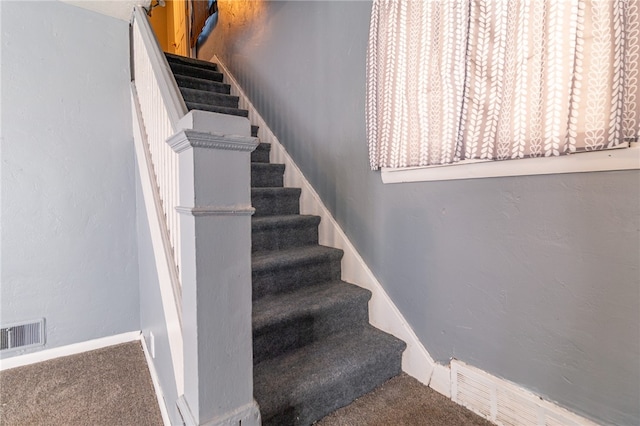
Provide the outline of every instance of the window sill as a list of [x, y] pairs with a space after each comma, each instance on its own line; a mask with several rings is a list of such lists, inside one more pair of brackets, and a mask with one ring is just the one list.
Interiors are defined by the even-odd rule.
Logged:
[[389, 168], [382, 168], [381, 173], [382, 180], [384, 184], [393, 183], [471, 179], [516, 176], [575, 173], [640, 169], [640, 143], [632, 143], [630, 148], [591, 152], [586, 152], [558, 157], [538, 158], [498, 161], [477, 161], [463, 162], [450, 165], [419, 167], [413, 167], [397, 169]]

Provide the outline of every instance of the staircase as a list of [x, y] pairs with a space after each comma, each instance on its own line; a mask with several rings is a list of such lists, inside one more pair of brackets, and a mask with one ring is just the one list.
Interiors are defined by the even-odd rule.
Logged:
[[[251, 156], [251, 197], [255, 212], [252, 221], [252, 263], [254, 396], [259, 405], [264, 425], [308, 425], [370, 391], [401, 371], [401, 357], [406, 345], [400, 340], [373, 327], [368, 324], [368, 304], [371, 292], [340, 280], [342, 250], [318, 245], [319, 217], [299, 214], [300, 188], [283, 188], [284, 165], [269, 163], [270, 144], [261, 143]], [[167, 54], [167, 59], [188, 108], [247, 117], [249, 112], [238, 108], [238, 97], [230, 96], [230, 86], [222, 83], [223, 77], [215, 64]], [[258, 127], [252, 126], [253, 135], [257, 136]]]

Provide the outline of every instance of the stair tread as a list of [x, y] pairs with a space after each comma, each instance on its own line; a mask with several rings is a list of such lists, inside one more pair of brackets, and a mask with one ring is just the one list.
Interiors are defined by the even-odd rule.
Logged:
[[[328, 406], [332, 411], [344, 403], [345, 397], [332, 389], [353, 381], [376, 380], [368, 378], [375, 372], [377, 365], [386, 363], [405, 349], [406, 344], [400, 340], [369, 325], [352, 333], [344, 333], [319, 340], [294, 351], [262, 362], [254, 366], [254, 395], [261, 408], [263, 419], [268, 422], [270, 417], [293, 410], [305, 410], [306, 417], [316, 415]], [[310, 418], [295, 419], [295, 424], [303, 424], [318, 419]], [[364, 386], [372, 389], [380, 383], [371, 383]], [[313, 403], [318, 407], [308, 407]], [[378, 379], [383, 380], [392, 376]]]
[[303, 315], [311, 315], [326, 309], [334, 304], [347, 304], [355, 299], [365, 303], [371, 298], [371, 292], [367, 290], [343, 281], [334, 281], [312, 286], [304, 287], [291, 292], [274, 295], [268, 295], [255, 301], [253, 305], [253, 315], [252, 319], [254, 333], [272, 324], [299, 317]]
[[317, 226], [320, 222], [320, 216], [294, 214], [290, 215], [282, 215], [266, 216], [252, 217], [252, 231], [256, 231], [284, 227]]
[[252, 162], [251, 164], [251, 168], [254, 169], [278, 169], [276, 170], [282, 169], [283, 172], [285, 168], [285, 164], [279, 163], [270, 163]]
[[203, 90], [216, 91], [217, 93], [230, 94], [231, 86], [228, 84], [224, 83], [203, 78], [194, 77], [185, 75], [174, 75], [177, 83], [180, 88], [194, 88], [192, 86], [206, 87], [206, 89], [200, 89]]
[[340, 249], [319, 245], [298, 247], [285, 250], [277, 250], [254, 253], [252, 257], [252, 271], [255, 272], [272, 269], [278, 266], [298, 266], [317, 262], [325, 259], [334, 260], [342, 259], [343, 251]]
[[301, 188], [291, 187], [251, 187], [251, 191], [257, 195], [260, 194], [284, 194], [286, 193], [297, 194], [301, 193]]
[[209, 79], [214, 81], [223, 82], [223, 74], [218, 71], [193, 65], [177, 62], [169, 62], [169, 66], [174, 74]]
[[248, 116], [248, 111], [236, 108], [214, 106], [207, 104], [192, 102], [185, 102], [189, 110], [201, 110], [205, 111], [216, 112], [225, 114], [241, 116], [246, 117]]
[[167, 61], [172, 62], [182, 63], [188, 65], [210, 69], [214, 71], [218, 71], [218, 67], [217, 64], [210, 62], [193, 58], [177, 55], [171, 53], [165, 52], [165, 54]]
[[190, 88], [184, 87], [180, 87], [180, 91], [182, 92], [183, 96], [190, 95], [199, 96], [197, 95], [204, 96], [209, 96], [217, 98], [227, 99], [236, 102], [240, 99], [238, 96], [222, 93], [209, 91], [207, 90]]

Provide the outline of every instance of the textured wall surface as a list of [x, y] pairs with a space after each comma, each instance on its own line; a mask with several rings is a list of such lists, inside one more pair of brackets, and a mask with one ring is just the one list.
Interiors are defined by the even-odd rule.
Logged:
[[454, 357], [516, 383], [585, 416], [610, 424], [640, 424], [640, 247], [640, 197], [638, 172], [612, 172], [383, 185], [378, 172], [369, 171], [364, 118], [365, 86], [365, 59], [371, 2], [278, 1], [220, 1], [220, 22], [199, 55], [208, 60], [215, 52], [225, 60], [267, 122], [301, 168], [433, 357], [444, 364]]
[[1, 5], [2, 133], [2, 225], [1, 323], [45, 317], [47, 322], [47, 349], [139, 329], [139, 301], [135, 207], [134, 163], [129, 92], [128, 26], [126, 22], [58, 2], [21, 2], [2, 1]]

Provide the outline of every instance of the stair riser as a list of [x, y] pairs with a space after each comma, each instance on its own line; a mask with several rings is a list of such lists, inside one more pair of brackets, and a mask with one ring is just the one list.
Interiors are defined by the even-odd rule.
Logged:
[[368, 297], [348, 301], [340, 305], [333, 306], [321, 312], [303, 317], [292, 318], [285, 322], [271, 325], [261, 330], [253, 330], [253, 343], [254, 365], [264, 361], [300, 348], [306, 345], [335, 333], [348, 329], [354, 330], [362, 327], [368, 323]]
[[200, 79], [184, 76], [177, 75], [175, 76], [177, 84], [181, 88], [187, 88], [201, 90], [206, 90], [212, 92], [223, 94], [230, 94], [230, 85], [227, 84]]
[[214, 106], [219, 106], [233, 108], [238, 108], [238, 97], [227, 95], [209, 92], [190, 89], [180, 89], [185, 102], [206, 104]]
[[251, 153], [251, 162], [264, 163], [269, 163], [270, 159], [270, 151], [266, 149], [260, 149], [260, 145], [259, 144], [258, 148]]
[[252, 166], [251, 175], [251, 187], [283, 187], [283, 170], [279, 168], [274, 167], [266, 168], [256, 168]]
[[363, 365], [356, 374], [351, 375], [338, 383], [322, 389], [315, 389], [312, 394], [307, 394], [305, 399], [295, 401], [295, 405], [274, 415], [262, 411], [262, 426], [294, 425], [309, 425], [339, 408], [347, 405], [357, 398], [373, 390], [378, 386], [401, 372], [401, 351], [389, 357], [378, 360], [368, 365]]
[[165, 55], [169, 64], [179, 64], [201, 68], [214, 71], [218, 71], [218, 65], [214, 63], [202, 61], [197, 59], [189, 58], [177, 55], [169, 54], [165, 53]]
[[283, 187], [283, 190], [279, 192], [262, 193], [252, 192], [252, 204], [256, 211], [253, 217], [280, 215], [300, 214], [299, 205], [300, 192], [285, 191]]
[[193, 77], [198, 78], [207, 79], [218, 82], [223, 82], [223, 74], [218, 72], [197, 67], [174, 63], [169, 63], [170, 67], [175, 74]]
[[318, 244], [318, 230], [317, 225], [311, 224], [303, 227], [282, 227], [252, 231], [252, 251], [255, 252], [267, 250], [283, 250], [289, 248]]
[[239, 109], [219, 106], [190, 102], [186, 102], [187, 108], [190, 110], [198, 110], [214, 112], [231, 115], [246, 117], [248, 116], [248, 111]]
[[301, 265], [291, 266], [286, 265], [271, 270], [257, 271], [252, 272], [253, 301], [268, 294], [277, 294], [307, 285], [330, 281], [339, 280], [341, 275], [341, 264], [340, 260], [324, 259], [314, 263]]

